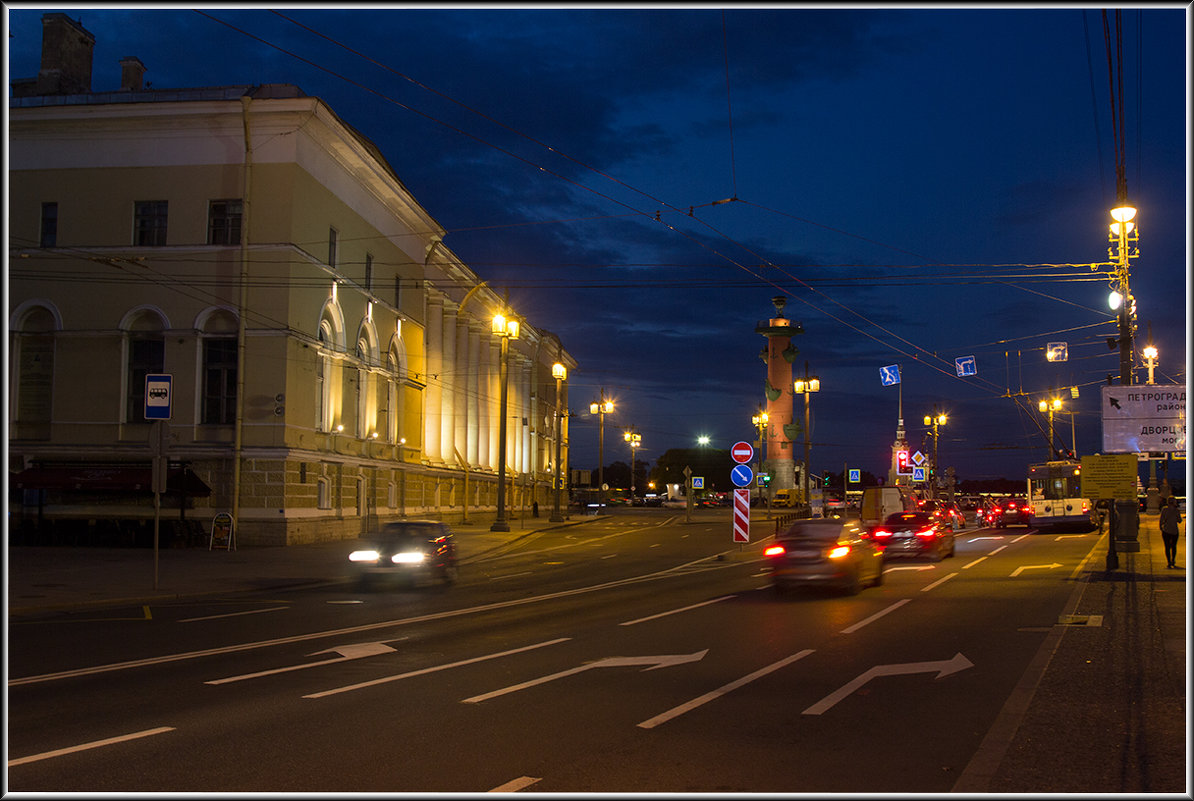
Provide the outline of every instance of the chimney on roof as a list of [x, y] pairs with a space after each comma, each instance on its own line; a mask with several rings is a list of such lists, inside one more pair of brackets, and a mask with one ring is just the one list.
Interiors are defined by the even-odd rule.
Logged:
[[139, 91], [143, 89], [143, 79], [146, 69], [142, 62], [137, 57], [126, 57], [121, 59], [120, 63], [121, 67], [121, 91]]
[[41, 67], [37, 80], [37, 95], [48, 95], [90, 93], [93, 55], [95, 37], [83, 27], [81, 22], [72, 20], [63, 13], [48, 13], [43, 15], [43, 37]]

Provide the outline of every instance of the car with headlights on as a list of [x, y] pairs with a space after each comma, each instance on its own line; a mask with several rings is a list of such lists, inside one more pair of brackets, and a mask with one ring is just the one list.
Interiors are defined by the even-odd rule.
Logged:
[[377, 531], [362, 538], [358, 547], [349, 554], [349, 560], [359, 587], [365, 590], [375, 582], [398, 583], [408, 586], [430, 582], [448, 585], [455, 583], [458, 573], [456, 547], [453, 534], [446, 524], [432, 520], [405, 520], [385, 524]]
[[880, 526], [871, 532], [876, 543], [882, 546], [885, 559], [900, 556], [928, 556], [933, 562], [955, 555], [956, 541], [950, 523], [932, 512], [908, 511], [890, 514]]
[[799, 586], [822, 586], [839, 588], [852, 595], [867, 586], [879, 586], [883, 580], [883, 553], [858, 520], [810, 518], [797, 520], [777, 536], [773, 544], [764, 549], [765, 562], [771, 571], [773, 584], [777, 593]]

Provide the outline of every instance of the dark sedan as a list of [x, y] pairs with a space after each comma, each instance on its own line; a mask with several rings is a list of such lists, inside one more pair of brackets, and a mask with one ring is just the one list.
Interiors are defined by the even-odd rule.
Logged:
[[457, 577], [457, 557], [453, 534], [444, 523], [437, 521], [408, 520], [385, 524], [378, 532], [363, 538], [360, 546], [348, 555], [359, 585], [363, 590], [377, 580], [399, 582], [410, 586], [428, 580], [447, 584], [453, 584]]
[[994, 526], [1001, 528], [1014, 524], [1030, 526], [1033, 521], [1034, 509], [1024, 498], [1009, 498], [1002, 504], [1000, 513]]
[[883, 546], [885, 558], [900, 556], [927, 556], [933, 561], [939, 561], [945, 557], [954, 555], [956, 547], [955, 536], [948, 521], [943, 520], [934, 513], [923, 512], [898, 512], [887, 517], [881, 526], [872, 532], [875, 542]]
[[857, 594], [863, 586], [879, 586], [883, 580], [883, 552], [868, 535], [857, 520], [823, 519], [799, 519], [779, 535], [775, 543], [764, 550], [765, 559], [771, 570], [774, 587], [778, 593], [799, 585], [815, 585], [841, 588], [849, 594]]

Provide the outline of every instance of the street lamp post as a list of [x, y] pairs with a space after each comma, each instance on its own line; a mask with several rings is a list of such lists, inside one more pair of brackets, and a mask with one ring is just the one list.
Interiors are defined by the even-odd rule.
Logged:
[[[756, 442], [756, 454], [758, 458], [755, 471], [756, 476], [761, 475], [764, 458], [763, 451], [765, 443], [765, 433], [769, 417], [760, 404], [758, 413], [752, 417], [752, 422], [758, 432], [758, 439]], [[767, 493], [768, 515], [770, 515], [770, 493]], [[756, 477], [756, 486], [759, 480]], [[760, 495], [764, 494], [760, 489]]]
[[1049, 460], [1052, 461], [1056, 456], [1056, 449], [1054, 445], [1054, 412], [1062, 410], [1063, 406], [1062, 400], [1056, 396], [1048, 400], [1041, 400], [1038, 405], [1039, 411], [1043, 413], [1048, 412], [1048, 422]]
[[634, 503], [635, 485], [635, 457], [636, 449], [641, 446], [641, 435], [633, 427], [624, 433], [624, 440], [630, 445], [631, 463], [630, 486], [630, 503], [633, 508]]
[[556, 381], [555, 448], [555, 466], [554, 473], [555, 487], [553, 512], [549, 522], [563, 522], [564, 518], [561, 514], [561, 487], [562, 483], [561, 460], [562, 418], [562, 402], [561, 398], [562, 382], [566, 379], [567, 371], [564, 364], [556, 362], [552, 367], [552, 374]]
[[939, 426], [947, 424], [948, 418], [944, 412], [939, 412], [937, 406], [934, 404], [933, 414], [924, 416], [924, 424], [932, 427], [931, 433], [933, 438], [932, 480], [929, 483], [930, 496], [936, 499], [936, 481], [938, 477], [937, 472], [939, 467], [938, 452]]
[[508, 532], [510, 528], [505, 516], [506, 450], [508, 390], [508, 364], [509, 342], [518, 338], [520, 323], [516, 317], [499, 314], [493, 318], [491, 332], [500, 337], [499, 381], [500, 385], [499, 416], [499, 433], [497, 517], [490, 530], [496, 532]]
[[[1133, 356], [1132, 345], [1135, 304], [1130, 292], [1130, 256], [1139, 254], [1131, 249], [1138, 240], [1138, 230], [1134, 222], [1136, 209], [1127, 203], [1126, 186], [1121, 183], [1117, 188], [1117, 206], [1110, 211], [1113, 221], [1109, 228], [1109, 242], [1115, 246], [1114, 254], [1109, 248], [1109, 257], [1113, 258], [1118, 291], [1111, 295], [1112, 309], [1118, 309], [1120, 364], [1120, 384], [1126, 386], [1132, 384], [1132, 366]], [[1108, 550], [1106, 558], [1106, 569], [1110, 571], [1118, 568], [1119, 564], [1116, 537], [1119, 526], [1117, 504], [1112, 500]]]
[[590, 413], [598, 415], [599, 423], [599, 455], [598, 478], [599, 495], [598, 514], [604, 510], [604, 493], [603, 466], [604, 462], [603, 451], [604, 427], [604, 416], [614, 410], [613, 401], [605, 398], [604, 389], [602, 387], [598, 402], [590, 403]]
[[[1159, 514], [1161, 494], [1157, 484], [1156, 460], [1152, 459], [1150, 453], [1149, 464], [1149, 483], [1146, 489], [1146, 512], [1150, 514]], [[1148, 371], [1148, 377], [1147, 384], [1154, 385], [1154, 374], [1158, 352], [1152, 341], [1150, 323], [1149, 330], [1149, 341], [1142, 353], [1145, 359]]]
[[818, 392], [820, 388], [820, 382], [818, 377], [808, 375], [809, 362], [805, 361], [805, 376], [794, 381], [794, 391], [798, 394], [804, 394], [803, 453], [803, 499], [806, 504], [810, 503], [810, 488], [809, 477], [811, 442], [810, 404], [810, 393]]

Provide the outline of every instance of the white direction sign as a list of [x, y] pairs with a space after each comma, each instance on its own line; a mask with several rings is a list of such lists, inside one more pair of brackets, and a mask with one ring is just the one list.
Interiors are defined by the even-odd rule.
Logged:
[[464, 699], [461, 703], [477, 703], [561, 678], [573, 675], [594, 668], [646, 665], [643, 671], [699, 661], [708, 653], [707, 649], [689, 654], [664, 655], [629, 657], [610, 657], [581, 665], [577, 667], [551, 674], [470, 698]]
[[1103, 453], [1136, 453], [1184, 451], [1186, 447], [1186, 394], [1184, 385], [1102, 386]]
[[955, 358], [955, 366], [958, 377], [967, 377], [977, 375], [976, 361], [974, 355], [959, 357]]
[[968, 668], [973, 667], [973, 663], [958, 652], [951, 660], [882, 665], [871, 668], [801, 713], [805, 715], [820, 715], [874, 678], [881, 676], [901, 675], [931, 672], [936, 672], [939, 679]]

